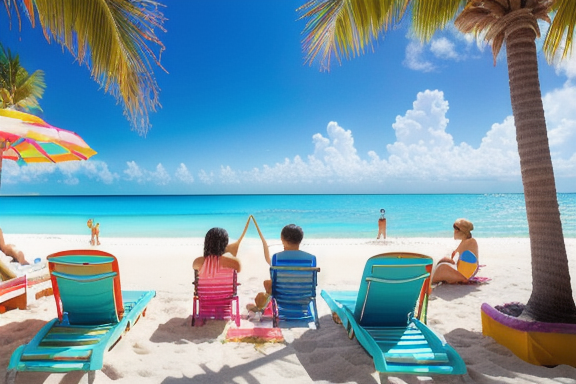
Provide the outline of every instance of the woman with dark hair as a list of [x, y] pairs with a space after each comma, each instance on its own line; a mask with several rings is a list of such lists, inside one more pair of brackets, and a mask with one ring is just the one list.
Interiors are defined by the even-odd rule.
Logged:
[[205, 236], [204, 249], [204, 255], [195, 259], [193, 263], [193, 268], [202, 274], [205, 273], [212, 274], [209, 272], [214, 272], [221, 268], [229, 268], [240, 272], [241, 266], [240, 261], [233, 255], [229, 254], [225, 254], [229, 239], [227, 231], [225, 229], [216, 227], [209, 230]]

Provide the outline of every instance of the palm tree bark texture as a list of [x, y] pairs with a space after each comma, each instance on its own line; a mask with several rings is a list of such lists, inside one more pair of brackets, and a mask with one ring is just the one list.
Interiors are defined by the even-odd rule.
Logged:
[[535, 41], [537, 33], [519, 18], [509, 27], [505, 37], [511, 101], [515, 123], [531, 245], [533, 291], [523, 314], [540, 321], [551, 322], [576, 323], [576, 308], [572, 294], [566, 249], [563, 235], [556, 190], [538, 74], [537, 54]]

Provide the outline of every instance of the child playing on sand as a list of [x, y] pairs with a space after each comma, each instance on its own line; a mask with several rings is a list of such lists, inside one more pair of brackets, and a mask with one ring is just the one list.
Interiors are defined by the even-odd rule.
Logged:
[[92, 229], [91, 230], [91, 237], [90, 244], [93, 245], [99, 245], [101, 244], [99, 240], [99, 228], [100, 224], [98, 223], [94, 224], [94, 219], [89, 219], [87, 223], [88, 228]]

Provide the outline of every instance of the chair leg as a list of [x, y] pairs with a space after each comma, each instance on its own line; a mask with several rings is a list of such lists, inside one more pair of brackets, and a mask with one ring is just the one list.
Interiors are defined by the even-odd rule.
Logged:
[[88, 384], [94, 384], [95, 380], [95, 371], [93, 370], [89, 370], [91, 371], [87, 371], [82, 381], [84, 381]]
[[278, 327], [279, 319], [279, 315], [277, 306], [277, 302], [276, 301], [273, 297], [271, 301], [272, 303], [272, 311], [273, 327]]
[[197, 299], [198, 298], [194, 297], [193, 302], [193, 310], [191, 322], [191, 326], [194, 326], [195, 324], [197, 309]]
[[235, 297], [236, 305], [236, 312], [235, 321], [237, 326], [240, 327], [240, 314], [239, 305], [239, 301], [238, 297]]
[[16, 382], [16, 378], [18, 371], [15, 369], [11, 369], [6, 372], [5, 381], [6, 384], [15, 384]]
[[314, 299], [312, 299], [313, 312], [313, 316], [316, 328], [317, 329], [321, 328], [320, 327], [319, 318], [316, 303], [315, 297]]

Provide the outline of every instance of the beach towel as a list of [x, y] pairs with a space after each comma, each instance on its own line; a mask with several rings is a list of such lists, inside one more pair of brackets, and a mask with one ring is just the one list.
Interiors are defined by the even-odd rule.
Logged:
[[280, 328], [271, 328], [256, 327], [252, 328], [229, 328], [226, 334], [226, 342], [244, 342], [257, 344], [270, 342], [275, 343], [280, 343], [284, 342], [283, 334]]
[[491, 281], [491, 278], [478, 276], [475, 276], [471, 278], [466, 282], [459, 283], [459, 284], [468, 285], [472, 285], [474, 284], [479, 285], [489, 283], [487, 282]]

